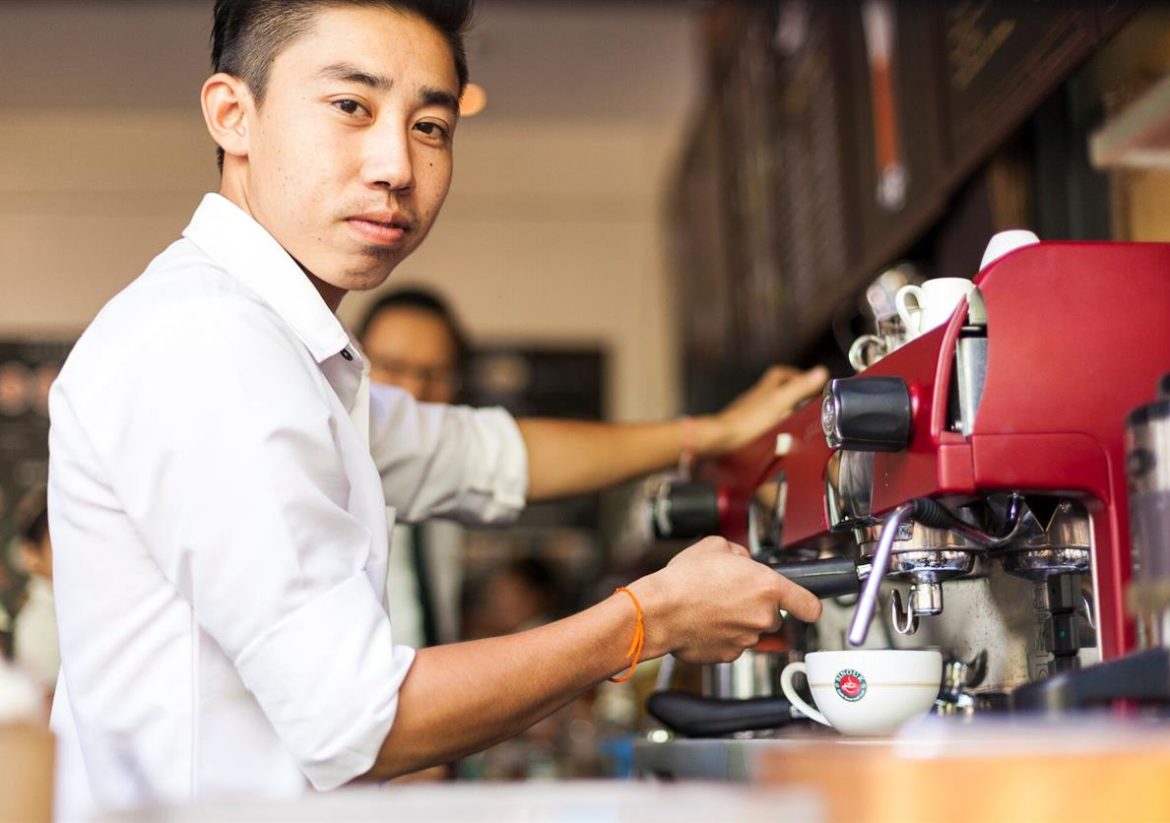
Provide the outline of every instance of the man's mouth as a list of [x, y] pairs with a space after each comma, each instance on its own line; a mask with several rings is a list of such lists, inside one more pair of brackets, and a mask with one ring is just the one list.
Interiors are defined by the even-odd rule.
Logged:
[[351, 217], [346, 220], [359, 234], [366, 241], [376, 245], [396, 246], [401, 244], [411, 229], [411, 221], [404, 215], [397, 213], [371, 213]]

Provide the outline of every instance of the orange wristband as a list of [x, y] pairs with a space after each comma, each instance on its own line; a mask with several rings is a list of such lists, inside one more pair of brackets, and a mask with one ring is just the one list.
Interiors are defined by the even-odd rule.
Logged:
[[692, 417], [684, 415], [680, 419], [682, 430], [682, 437], [679, 456], [678, 473], [685, 479], [690, 479], [691, 469], [695, 460], [696, 432], [696, 424]]
[[619, 683], [628, 681], [633, 675], [634, 671], [640, 660], [643, 650], [645, 637], [644, 616], [641, 606], [633, 592], [625, 587], [618, 587], [613, 593], [625, 592], [630, 598], [635, 608], [636, 614], [636, 626], [626, 657], [630, 664], [624, 675], [609, 678], [610, 682]]

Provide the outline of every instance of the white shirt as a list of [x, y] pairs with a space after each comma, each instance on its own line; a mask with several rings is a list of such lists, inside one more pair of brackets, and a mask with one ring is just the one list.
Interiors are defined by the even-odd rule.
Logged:
[[394, 641], [382, 597], [387, 566], [388, 530], [397, 515], [409, 521], [437, 515], [482, 522], [508, 520], [523, 506], [527, 471], [523, 440], [506, 412], [416, 404], [405, 392], [374, 385], [359, 351], [296, 263], [261, 226], [223, 197], [207, 195], [181, 238], [103, 309], [74, 348], [51, 392], [49, 505], [62, 660], [52, 724], [60, 739], [59, 808], [65, 818], [102, 808], [228, 796], [271, 797], [339, 786], [369, 769], [395, 717], [397, 693], [415, 654]]
[[396, 525], [391, 534], [391, 547], [386, 586], [386, 602], [395, 632], [396, 642], [418, 648], [426, 644], [420, 580], [413, 555], [415, 534], [422, 532], [430, 601], [438, 643], [456, 642], [460, 635], [460, 596], [463, 579], [464, 553], [464, 529], [456, 523], [432, 520], [413, 527]]

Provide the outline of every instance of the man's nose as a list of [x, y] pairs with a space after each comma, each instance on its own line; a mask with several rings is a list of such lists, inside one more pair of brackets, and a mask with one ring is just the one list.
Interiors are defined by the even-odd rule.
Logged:
[[367, 141], [363, 174], [366, 184], [373, 186], [386, 187], [393, 190], [408, 190], [414, 186], [413, 163], [408, 135], [401, 128], [387, 129], [372, 130]]

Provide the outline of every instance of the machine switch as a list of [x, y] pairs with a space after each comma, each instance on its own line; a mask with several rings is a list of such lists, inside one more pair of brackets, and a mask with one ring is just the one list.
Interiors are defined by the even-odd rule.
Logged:
[[911, 397], [906, 383], [899, 377], [872, 376], [832, 379], [824, 390], [821, 419], [823, 432], [830, 448], [872, 452], [894, 452], [902, 450], [909, 444], [911, 432]]

